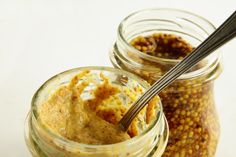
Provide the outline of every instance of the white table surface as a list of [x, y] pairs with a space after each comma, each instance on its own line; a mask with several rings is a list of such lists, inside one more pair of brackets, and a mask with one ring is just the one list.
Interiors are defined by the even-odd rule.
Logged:
[[[189, 10], [207, 18], [217, 26], [236, 9], [236, 0], [112, 0], [54, 0], [45, 0], [37, 1], [35, 0], [7, 1], [0, 0], [0, 108], [0, 157], [30, 157], [24, 142], [24, 121], [30, 106], [32, 96], [38, 87], [51, 76], [67, 69], [81, 66], [96, 65], [104, 65], [111, 66], [108, 56], [108, 51], [116, 36], [116, 29], [121, 19], [130, 13], [139, 9], [159, 7], [168, 7]], [[216, 95], [217, 107], [219, 112], [221, 125], [221, 136], [217, 151], [217, 157], [236, 157], [236, 122], [236, 69], [236, 40], [234, 39], [222, 48], [223, 55], [224, 71], [220, 77], [216, 82]]]

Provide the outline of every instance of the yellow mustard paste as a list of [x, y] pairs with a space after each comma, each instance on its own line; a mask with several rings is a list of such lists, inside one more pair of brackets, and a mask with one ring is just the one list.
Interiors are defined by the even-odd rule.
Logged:
[[[129, 139], [139, 134], [138, 125], [137, 127], [138, 120], [137, 118], [133, 121], [128, 131], [129, 132], [124, 132], [116, 125], [131, 105], [143, 92], [141, 88], [135, 88], [135, 93], [128, 88], [122, 89], [122, 90], [129, 99], [124, 106], [122, 99], [119, 95], [121, 91], [120, 87], [110, 83], [108, 78], [101, 73], [100, 76], [102, 83], [95, 80], [89, 75], [90, 71], [84, 71], [73, 77], [68, 85], [63, 85], [53, 92], [47, 101], [42, 104], [39, 108], [39, 119], [44, 126], [48, 128], [54, 133], [59, 135], [67, 139], [81, 143], [98, 145], [105, 144], [111, 144], [121, 142]], [[150, 122], [154, 115], [154, 109], [158, 100], [158, 97], [156, 97], [150, 101], [148, 105], [140, 114], [146, 114], [145, 124]], [[82, 96], [86, 88], [92, 83], [97, 86], [89, 91], [91, 96], [87, 99], [83, 99]]]

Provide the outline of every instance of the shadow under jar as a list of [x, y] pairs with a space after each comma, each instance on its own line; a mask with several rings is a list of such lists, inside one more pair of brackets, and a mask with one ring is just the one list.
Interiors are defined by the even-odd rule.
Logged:
[[[78, 142], [67, 138], [55, 132], [55, 129], [51, 129], [42, 122], [42, 118], [40, 118], [40, 109], [56, 90], [68, 85], [75, 78], [82, 72], [89, 71], [89, 78], [82, 78], [75, 84], [81, 84], [85, 80], [92, 80], [81, 94], [81, 99], [90, 99], [92, 90], [99, 84], [105, 82], [100, 76], [107, 78], [112, 86], [117, 87], [122, 90], [117, 94], [123, 103], [118, 105], [118, 107], [123, 107], [128, 108], [129, 96], [126, 91], [132, 91], [131, 96], [138, 90], [137, 95], [141, 94], [139, 90], [145, 90], [150, 86], [140, 78], [130, 73], [117, 69], [105, 67], [82, 67], [63, 72], [51, 78], [42, 85], [35, 94], [32, 100], [32, 104], [31, 109], [27, 117], [25, 125], [25, 137], [26, 143], [33, 157], [127, 157], [152, 157], [150, 156], [160, 157], [164, 151], [168, 140], [169, 132], [167, 122], [162, 110], [162, 105], [159, 98], [155, 103], [153, 112], [153, 117], [149, 123], [144, 123], [147, 119], [147, 114], [150, 113], [146, 110], [138, 115], [136, 124], [139, 134], [131, 138], [121, 142], [110, 144], [87, 144]], [[56, 96], [59, 102], [63, 102], [60, 108], [56, 107], [50, 110], [48, 116], [54, 115], [53, 123], [60, 123], [67, 118], [65, 117], [61, 119], [59, 115], [67, 111], [65, 100], [60, 96]], [[114, 107], [114, 103], [106, 101], [106, 105], [110, 105], [111, 108], [115, 108], [115, 112], [119, 112], [119, 108]], [[59, 125], [62, 126], [59, 130], [63, 129], [64, 125]], [[57, 104], [53, 103], [54, 107]], [[75, 127], [77, 123], [74, 123]], [[79, 136], [80, 134], [75, 133]], [[93, 138], [94, 136], [88, 137]], [[64, 91], [59, 93], [64, 93]]]
[[[118, 30], [118, 36], [113, 48], [110, 52], [110, 59], [114, 67], [126, 70], [136, 74], [142, 77], [148, 82], [152, 84], [177, 63], [188, 54], [213, 32], [215, 28], [209, 21], [197, 15], [184, 11], [172, 9], [150, 9], [136, 12], [125, 18], [120, 24]], [[163, 105], [163, 109], [169, 125], [170, 133], [168, 144], [162, 157], [214, 157], [220, 133], [220, 128], [218, 118], [215, 107], [214, 96], [214, 81], [221, 74], [220, 53], [216, 51], [179, 78], [159, 94]]]

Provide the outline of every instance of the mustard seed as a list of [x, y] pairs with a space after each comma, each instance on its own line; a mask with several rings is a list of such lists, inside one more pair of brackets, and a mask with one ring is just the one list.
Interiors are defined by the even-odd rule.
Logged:
[[[212, 157], [214, 156], [219, 135], [219, 125], [215, 109], [213, 90], [213, 85], [212, 81], [207, 81], [207, 76], [202, 76], [200, 77], [196, 77], [192, 79], [185, 79], [176, 81], [169, 86], [162, 92], [159, 94], [162, 102], [164, 111], [168, 121], [170, 132], [169, 142], [165, 151], [162, 157]], [[174, 59], [182, 59], [190, 53], [191, 53], [194, 48], [192, 45], [179, 36], [172, 34], [155, 33], [147, 36], [140, 36], [134, 39], [130, 42], [131, 46], [144, 53], [159, 58]], [[173, 65], [162, 63], [151, 62], [130, 53], [129, 57], [135, 61], [145, 66], [151, 66], [156, 68], [156, 74], [140, 70], [131, 70], [139, 75], [152, 84], [163, 74], [167, 72]], [[204, 64], [200, 64], [192, 68], [191, 72], [204, 66]], [[214, 75], [213, 71], [212, 75]]]

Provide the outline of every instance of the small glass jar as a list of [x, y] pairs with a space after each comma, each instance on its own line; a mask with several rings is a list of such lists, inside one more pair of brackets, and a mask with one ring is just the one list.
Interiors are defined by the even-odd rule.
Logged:
[[[124, 156], [135, 157], [156, 156], [160, 157], [164, 151], [168, 140], [168, 127], [167, 122], [164, 115], [162, 111], [162, 106], [160, 101], [156, 104], [158, 107], [158, 112], [154, 112], [156, 113], [151, 123], [138, 135], [128, 140], [118, 143], [106, 145], [92, 145], [75, 142], [62, 137], [56, 134], [49, 129], [44, 126], [39, 119], [38, 110], [39, 106], [43, 104], [43, 102], [47, 101], [51, 93], [56, 91], [55, 90], [62, 85], [67, 85], [75, 75], [88, 69], [96, 81], [100, 79], [97, 76], [101, 73], [109, 79], [111, 83], [121, 87], [128, 86], [130, 89], [138, 87], [142, 88], [144, 90], [150, 86], [147, 83], [138, 77], [130, 73], [117, 69], [110, 68], [106, 67], [83, 67], [66, 71], [55, 76], [51, 78], [42, 85], [35, 94], [32, 100], [32, 104], [31, 109], [28, 115], [26, 120], [25, 131], [25, 137], [27, 145], [31, 153], [35, 157], [111, 157], [118, 156], [126, 157]], [[89, 85], [87, 92], [95, 86]], [[123, 94], [122, 97], [125, 101], [126, 99]]]
[[[214, 80], [218, 77], [221, 72], [220, 53], [216, 51], [198, 64], [189, 71], [181, 76], [173, 83], [160, 93], [161, 100], [163, 104], [163, 109], [169, 125], [170, 133], [168, 144], [163, 157], [213, 157], [215, 153], [220, 133], [220, 128], [218, 118], [215, 107], [214, 96]], [[114, 67], [131, 72], [140, 76], [151, 84], [158, 80], [162, 75], [173, 67], [181, 59], [172, 59], [156, 57], [146, 54], [131, 46], [131, 41], [139, 36], [148, 36], [154, 33], [158, 33], [173, 34], [183, 38], [194, 47], [196, 47], [214, 31], [215, 27], [207, 20], [197, 15], [185, 11], [173, 9], [150, 9], [136, 12], [125, 18], [120, 24], [118, 30], [118, 36], [115, 44], [113, 48], [110, 52], [110, 59]]]

